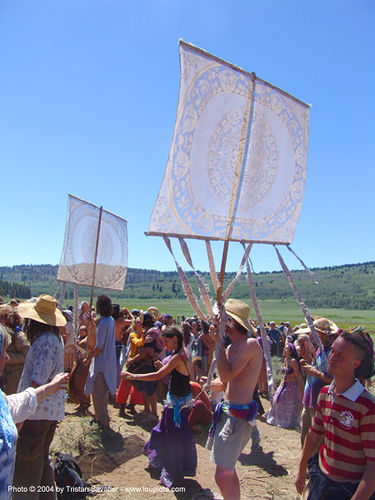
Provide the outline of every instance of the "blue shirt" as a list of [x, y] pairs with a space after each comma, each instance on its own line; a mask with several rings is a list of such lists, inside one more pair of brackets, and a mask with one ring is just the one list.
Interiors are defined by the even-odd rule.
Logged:
[[5, 396], [0, 389], [0, 409], [1, 413], [0, 418], [0, 498], [4, 500], [9, 500], [11, 497], [11, 491], [7, 488], [12, 485], [15, 462], [17, 435], [17, 430], [7, 404]]
[[102, 350], [90, 363], [89, 372], [84, 391], [87, 394], [92, 394], [94, 390], [94, 386], [97, 375], [102, 372], [110, 393], [111, 394], [116, 394], [117, 371], [117, 367], [115, 345], [115, 323], [113, 318], [111, 316], [99, 318], [96, 331], [96, 341], [95, 346]]
[[270, 337], [274, 340], [275, 343], [278, 343], [280, 338], [281, 334], [280, 330], [276, 328], [272, 329], [270, 329], [269, 332]]
[[[303, 401], [303, 405], [314, 409], [316, 408], [317, 400], [320, 390], [327, 384], [319, 379], [311, 375], [307, 375], [306, 380], [304, 391]], [[331, 346], [329, 346], [324, 348], [325, 358], [322, 353], [319, 347], [317, 351], [316, 362], [311, 365], [318, 370], [326, 375], [328, 375], [327, 371], [328, 367], [328, 361], [327, 359], [331, 349]]]

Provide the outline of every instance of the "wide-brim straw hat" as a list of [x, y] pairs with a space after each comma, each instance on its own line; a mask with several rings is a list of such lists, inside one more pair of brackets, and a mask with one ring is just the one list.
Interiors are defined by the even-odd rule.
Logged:
[[42, 294], [35, 303], [29, 303], [25, 302], [18, 305], [17, 310], [18, 314], [23, 318], [32, 319], [38, 322], [54, 326], [66, 326], [66, 320], [62, 312], [57, 307], [57, 303], [55, 298], [49, 295]]
[[[337, 334], [340, 328], [332, 321], [326, 318], [319, 318], [313, 321], [315, 329], [318, 333], [322, 333], [328, 335], [333, 334]], [[312, 333], [308, 325], [304, 324], [294, 333], [300, 334], [303, 333]]]
[[254, 334], [255, 330], [249, 322], [248, 319], [250, 312], [250, 307], [245, 303], [237, 299], [230, 298], [225, 304], [225, 307], [227, 315], [232, 318], [236, 321], [248, 331]]

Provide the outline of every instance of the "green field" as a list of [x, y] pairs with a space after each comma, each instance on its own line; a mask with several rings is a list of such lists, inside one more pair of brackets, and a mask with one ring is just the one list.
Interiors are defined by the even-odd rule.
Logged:
[[[363, 325], [375, 336], [375, 261], [371, 262], [327, 267], [314, 269], [315, 283], [304, 271], [298, 270], [292, 271], [293, 278], [299, 291], [312, 315], [327, 317], [335, 322], [343, 329]], [[162, 312], [171, 314], [175, 317], [183, 315], [192, 316], [193, 312], [186, 298], [176, 271], [161, 271], [129, 268], [124, 290], [108, 292], [113, 302], [129, 308], [146, 309], [150, 306], [156, 306]], [[306, 321], [283, 272], [274, 272], [253, 273], [254, 285], [264, 320], [289, 321], [295, 325]], [[23, 298], [36, 297], [42, 293], [55, 294], [58, 286], [56, 279], [58, 265], [21, 265], [12, 267], [6, 266], [0, 267], [0, 295]], [[251, 303], [246, 275], [243, 274], [233, 288], [231, 296]], [[65, 306], [74, 302], [74, 285], [67, 284], [65, 291]], [[186, 275], [197, 298], [199, 293], [194, 273], [190, 271]], [[80, 286], [78, 290], [79, 300], [88, 300], [91, 288]], [[209, 288], [210, 297], [215, 297], [209, 273], [203, 271], [202, 278]], [[225, 273], [224, 288], [234, 279], [234, 273]], [[62, 287], [61, 283], [56, 297], [60, 298]], [[104, 292], [96, 288], [95, 297]]]
[[[311, 315], [326, 317], [332, 320], [341, 328], [345, 329], [360, 325], [365, 326], [369, 332], [375, 335], [375, 311], [365, 310], [349, 310], [338, 308], [319, 308], [310, 310]], [[290, 321], [293, 326], [300, 323], [305, 322], [300, 306], [297, 302], [274, 300], [259, 301], [259, 304], [263, 318], [266, 322], [272, 320], [277, 323], [281, 321]], [[161, 313], [169, 313], [175, 317], [183, 315], [191, 317], [194, 313], [186, 299], [167, 299], [165, 300], [144, 300], [120, 301], [120, 305], [131, 309], [136, 308], [144, 310], [151, 306], [156, 306]], [[250, 305], [252, 311], [251, 316], [255, 318], [253, 306], [247, 301]]]

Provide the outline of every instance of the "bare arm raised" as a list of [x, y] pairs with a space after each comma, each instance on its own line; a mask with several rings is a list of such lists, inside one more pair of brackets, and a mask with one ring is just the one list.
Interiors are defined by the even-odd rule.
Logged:
[[121, 373], [121, 377], [125, 380], [134, 380], [153, 381], [161, 379], [167, 375], [175, 368], [185, 369], [181, 354], [179, 353], [173, 355], [170, 359], [167, 364], [163, 365], [158, 371], [149, 373], [141, 374], [135, 374], [128, 372], [124, 369]]

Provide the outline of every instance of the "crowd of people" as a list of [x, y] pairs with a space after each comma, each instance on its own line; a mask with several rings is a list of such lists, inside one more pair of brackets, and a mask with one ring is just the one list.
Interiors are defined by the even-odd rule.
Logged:
[[[344, 333], [328, 318], [317, 318], [314, 322], [315, 337], [306, 324], [292, 326], [287, 321], [277, 325], [273, 320], [264, 325], [266, 337], [262, 337], [260, 325], [249, 319], [250, 307], [238, 299], [228, 299], [218, 316], [205, 321], [195, 316], [174, 318], [169, 314], [162, 314], [154, 307], [144, 310], [122, 308], [105, 295], [98, 296], [95, 309], [84, 300], [75, 313], [72, 306], [60, 311], [53, 296], [43, 295], [26, 303], [15, 301], [0, 305], [0, 372], [1, 380], [0, 405], [0, 498], [55, 499], [53, 470], [49, 452], [58, 422], [64, 418], [65, 397], [77, 404], [75, 412], [86, 415], [92, 402], [95, 423], [109, 436], [116, 437], [110, 425], [108, 404], [118, 407], [120, 417], [145, 419], [154, 425], [144, 451], [149, 463], [149, 470], [159, 475], [161, 484], [169, 488], [182, 476], [195, 476], [197, 464], [194, 433], [208, 433], [207, 447], [216, 466], [215, 479], [225, 500], [240, 498], [240, 484], [235, 468], [236, 461], [250, 439], [253, 450], [259, 443], [259, 434], [256, 424], [257, 416], [265, 413], [261, 400], [270, 399], [270, 409], [263, 418], [270, 425], [301, 431], [302, 456], [296, 483], [297, 491], [301, 493], [304, 487], [307, 468], [309, 475], [309, 499], [332, 498], [375, 499], [375, 400], [367, 390], [374, 372], [374, 351], [370, 335], [360, 327]], [[281, 365], [281, 381], [273, 394], [269, 394], [270, 372], [266, 365], [265, 347]], [[225, 335], [219, 338], [218, 325], [222, 319], [225, 323]], [[43, 495], [30, 491], [30, 486], [44, 486]], [[159, 420], [157, 402], [163, 403], [163, 411]], [[215, 356], [216, 364], [210, 369]]]

